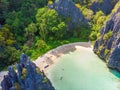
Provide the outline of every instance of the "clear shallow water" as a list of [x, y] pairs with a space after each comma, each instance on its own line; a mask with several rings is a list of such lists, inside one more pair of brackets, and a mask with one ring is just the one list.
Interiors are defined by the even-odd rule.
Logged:
[[60, 57], [58, 61], [52, 66], [51, 67], [48, 72], [48, 77], [51, 81], [53, 85], [56, 89], [57, 90], [120, 90], [120, 74], [114, 71], [110, 71], [107, 67], [105, 63], [101, 60], [93, 53], [92, 49], [83, 47], [79, 49], [81, 50], [77, 50], [73, 52], [71, 52]]

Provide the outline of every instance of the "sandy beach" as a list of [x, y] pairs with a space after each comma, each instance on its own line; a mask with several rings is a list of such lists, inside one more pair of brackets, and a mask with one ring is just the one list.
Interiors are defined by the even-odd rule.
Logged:
[[80, 48], [81, 46], [84, 47], [90, 47], [88, 48], [92, 47], [91, 43], [89, 42], [79, 42], [75, 43], [72, 43], [63, 45], [49, 51], [45, 54], [43, 56], [39, 57], [34, 61], [33, 61], [36, 65], [36, 66], [40, 68], [41, 72], [43, 69], [44, 73], [47, 73], [47, 71], [50, 67], [50, 66], [56, 62], [57, 60], [57, 58], [66, 53], [68, 53], [75, 50]]
[[[72, 43], [63, 45], [49, 51], [45, 54], [44, 55], [39, 57], [34, 61], [33, 61], [36, 65], [36, 66], [40, 68], [41, 72], [43, 69], [44, 73], [47, 73], [47, 71], [50, 67], [52, 65], [56, 62], [58, 57], [60, 57], [60, 56], [65, 54], [66, 53], [73, 51], [77, 49], [80, 49], [81, 45], [83, 47], [90, 47], [88, 48], [92, 47], [90, 42], [79, 42], [75, 43]], [[0, 82], [1, 82], [5, 74], [7, 74], [7, 72], [5, 71], [1, 71], [0, 74]], [[1, 86], [0, 88], [1, 90]]]

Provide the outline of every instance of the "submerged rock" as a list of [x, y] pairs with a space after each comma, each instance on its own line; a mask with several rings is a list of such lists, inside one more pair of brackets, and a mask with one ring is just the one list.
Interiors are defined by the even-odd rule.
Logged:
[[108, 67], [119, 70], [120, 72], [120, 7], [119, 7], [116, 13], [114, 13], [110, 19], [106, 24], [101, 30], [100, 33], [101, 35], [99, 39], [97, 39], [94, 45], [94, 49], [93, 50], [98, 56], [103, 58], [103, 59], [107, 61], [108, 65]]
[[106, 0], [100, 1], [102, 0], [98, 1], [100, 0], [96, 0], [92, 3], [91, 8], [94, 12], [95, 13], [99, 10], [103, 11], [104, 14], [109, 15], [107, 14], [111, 13], [112, 10], [116, 4], [119, 0]]
[[52, 86], [50, 81], [47, 78], [44, 73], [45, 72], [40, 72], [40, 71], [36, 66], [35, 64], [30, 61], [27, 55], [23, 54], [22, 54], [20, 58], [20, 63], [18, 64], [16, 64], [16, 69], [15, 71], [15, 67], [9, 66], [8, 69], [8, 74], [4, 76], [4, 78], [2, 82], [1, 81], [2, 90], [55, 90], [53, 86]]

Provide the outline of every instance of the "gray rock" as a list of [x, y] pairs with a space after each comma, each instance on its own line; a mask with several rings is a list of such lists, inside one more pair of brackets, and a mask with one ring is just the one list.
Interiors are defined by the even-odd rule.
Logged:
[[[99, 55], [98, 56], [103, 58], [105, 61], [107, 56], [107, 58], [108, 66], [111, 68], [116, 69], [120, 71], [120, 6], [117, 11], [117, 12], [114, 13], [110, 19], [110, 21], [109, 19], [105, 26], [101, 29], [100, 34], [101, 32], [101, 37], [100, 37], [101, 39], [100, 40], [96, 40], [96, 42], [95, 42], [93, 51], [96, 53], [99, 51], [99, 48], [102, 44], [103, 46], [102, 50], [101, 50]], [[106, 40], [103, 39], [104, 35], [110, 31], [112, 31], [112, 33], [113, 33], [111, 37], [110, 37]], [[109, 52], [108, 53], [106, 57], [104, 54], [106, 53], [102, 52], [106, 50], [107, 49], [111, 51]]]
[[8, 90], [12, 87], [12, 83], [9, 76], [7, 75], [5, 75], [3, 81], [1, 82], [2, 90]]
[[108, 62], [108, 66], [111, 68], [116, 69], [120, 71], [120, 46], [119, 45], [117, 46], [116, 47], [112, 53], [110, 57]]
[[[48, 90], [55, 90], [51, 83], [47, 78], [43, 72], [40, 73], [42, 74], [38, 73], [37, 74], [36, 68], [37, 68], [35, 64], [29, 60], [28, 56], [27, 55], [23, 53], [20, 58], [20, 63], [18, 64], [16, 64], [17, 70], [15, 71], [17, 71], [16, 73], [12, 66], [9, 66], [8, 69], [8, 75], [5, 75], [3, 81], [2, 79], [1, 87], [2, 85], [2, 90], [17, 90], [18, 88], [18, 86], [16, 86], [16, 82], [19, 85], [22, 90], [45, 90], [43, 89]], [[45, 82], [44, 83], [44, 79], [45, 77], [47, 81]]]
[[14, 83], [17, 81], [17, 75], [14, 69], [12, 68], [14, 67], [9, 66], [8, 69], [8, 75], [10, 79], [11, 82]]
[[111, 14], [111, 12], [115, 5], [119, 0], [102, 0], [104, 1], [100, 3], [99, 0], [95, 0], [91, 6], [91, 8], [94, 12], [95, 13], [100, 10], [102, 10], [104, 14], [108, 15], [110, 12]]
[[59, 0], [52, 5], [48, 5], [49, 8], [54, 9], [58, 12], [59, 15], [63, 15], [62, 16], [67, 18], [70, 17], [71, 21], [72, 22], [68, 25], [74, 27], [78, 25], [79, 25], [79, 26], [84, 24], [87, 25], [88, 25], [88, 21], [85, 19], [80, 10], [76, 7], [74, 2], [71, 0]]

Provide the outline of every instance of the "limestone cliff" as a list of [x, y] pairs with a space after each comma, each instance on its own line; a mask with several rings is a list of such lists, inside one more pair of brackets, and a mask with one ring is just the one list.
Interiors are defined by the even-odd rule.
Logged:
[[95, 13], [99, 10], [103, 11], [104, 14], [108, 15], [110, 12], [111, 14], [111, 12], [115, 5], [119, 0], [96, 0], [92, 3], [91, 8], [94, 12]]
[[94, 51], [98, 56], [106, 61], [107, 61], [109, 67], [115, 69], [119, 70], [120, 72], [120, 6], [117, 11], [112, 16], [106, 24], [100, 31], [100, 38], [99, 36], [94, 45]]
[[80, 9], [76, 7], [74, 2], [71, 0], [58, 0], [58, 1], [51, 5], [48, 5], [49, 8], [55, 9], [58, 13], [60, 15], [61, 15], [66, 18], [70, 17], [71, 21], [69, 26], [81, 25], [85, 24], [89, 23], [88, 22], [82, 14], [83, 13], [79, 10]]
[[[20, 58], [20, 63], [15, 65], [17, 66], [15, 67], [9, 66], [8, 69], [8, 75], [5, 75], [3, 81], [1, 82], [2, 90], [55, 90], [52, 86], [50, 82], [45, 75], [44, 72], [40, 72], [39, 68], [37, 68], [35, 64], [30, 61], [27, 55], [23, 54], [22, 55]], [[15, 69], [16, 67], [16, 71]]]

